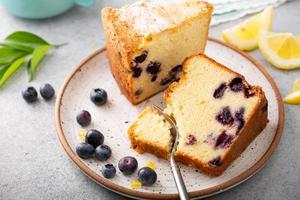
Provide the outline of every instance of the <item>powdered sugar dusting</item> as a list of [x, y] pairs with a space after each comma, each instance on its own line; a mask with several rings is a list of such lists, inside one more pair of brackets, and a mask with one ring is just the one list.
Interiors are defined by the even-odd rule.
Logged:
[[166, 29], [171, 28], [179, 24], [189, 17], [192, 17], [206, 10], [206, 5], [197, 0], [191, 0], [185, 1], [178, 3], [164, 3], [164, 4], [151, 1], [152, 0], [143, 0], [130, 5], [125, 6], [118, 10], [121, 20], [131, 24], [136, 32], [142, 35], [146, 35], [152, 33], [156, 33]]

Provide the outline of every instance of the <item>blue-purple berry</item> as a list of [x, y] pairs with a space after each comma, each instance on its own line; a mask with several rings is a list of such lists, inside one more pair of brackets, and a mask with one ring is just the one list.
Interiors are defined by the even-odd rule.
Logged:
[[156, 172], [152, 169], [148, 167], [145, 167], [141, 168], [138, 172], [138, 177], [140, 181], [141, 181], [143, 185], [148, 186], [152, 185], [156, 182], [157, 178], [157, 176]]
[[112, 153], [111, 148], [109, 146], [102, 144], [103, 145], [99, 145], [95, 150], [95, 158], [100, 161], [104, 161], [110, 158]]
[[31, 86], [28, 87], [27, 87], [22, 91], [22, 95], [25, 101], [29, 103], [35, 102], [37, 100], [38, 96], [38, 94], [35, 88]]

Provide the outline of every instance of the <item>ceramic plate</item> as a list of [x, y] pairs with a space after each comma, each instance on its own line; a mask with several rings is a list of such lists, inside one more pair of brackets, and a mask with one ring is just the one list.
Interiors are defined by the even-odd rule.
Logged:
[[[78, 66], [74, 70], [67, 78], [58, 96], [56, 104], [56, 123], [59, 139], [70, 158], [75, 162], [85, 174], [98, 183], [107, 188], [117, 193], [135, 198], [162, 199], [168, 199], [177, 198], [177, 192], [170, 169], [168, 161], [159, 159], [152, 155], [147, 153], [140, 155], [130, 148], [129, 141], [127, 137], [127, 129], [140, 112], [148, 105], [157, 104], [162, 106], [162, 93], [156, 95], [137, 106], [133, 106], [121, 93], [110, 71], [105, 48], [97, 51], [87, 58]], [[181, 169], [190, 197], [195, 197], [199, 198], [215, 194], [237, 185], [254, 174], [262, 167], [272, 154], [280, 139], [282, 133], [284, 117], [283, 103], [282, 103], [279, 91], [274, 82], [262, 66], [257, 63], [253, 58], [214, 39], [209, 39], [205, 53], [219, 62], [245, 76], [249, 83], [262, 86], [269, 101], [269, 122], [267, 126], [264, 130], [221, 176], [212, 178], [205, 175], [194, 168], [181, 165]], [[95, 128], [101, 131], [105, 136], [105, 143], [111, 147], [113, 152], [112, 157], [106, 162], [97, 161], [93, 159], [83, 160], [78, 157], [75, 152], [76, 145], [80, 142], [79, 133], [82, 129], [76, 122], [76, 116], [79, 111], [84, 109], [89, 111], [92, 116], [92, 124], [86, 129]], [[156, 166], [156, 171], [158, 175], [158, 180], [153, 186], [134, 189], [130, 186], [132, 181], [136, 180], [137, 174], [129, 176], [124, 176], [118, 171], [116, 176], [111, 180], [105, 179], [101, 174], [101, 170], [102, 166], [109, 162], [116, 165], [121, 158], [129, 155], [136, 157], [140, 167], [145, 166], [148, 161], [154, 162]], [[96, 106], [89, 100], [89, 94], [92, 88], [100, 88], [104, 88], [108, 92], [109, 100], [104, 106]]]

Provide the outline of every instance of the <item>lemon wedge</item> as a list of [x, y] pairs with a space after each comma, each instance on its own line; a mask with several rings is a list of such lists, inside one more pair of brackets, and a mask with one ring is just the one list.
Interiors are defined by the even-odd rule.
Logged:
[[300, 104], [300, 78], [299, 78], [295, 80], [293, 85], [292, 89], [287, 96], [283, 99], [285, 103], [290, 104]]
[[300, 36], [294, 36], [293, 34], [289, 33], [277, 33], [265, 31], [261, 31], [260, 34], [258, 41], [260, 51], [266, 59], [276, 67], [282, 69], [292, 69], [299, 68], [300, 66]]
[[285, 103], [290, 104], [300, 104], [300, 91], [295, 91], [297, 92], [293, 92], [289, 94], [283, 99]]
[[271, 7], [267, 7], [264, 11], [248, 19], [242, 23], [235, 26], [231, 28], [227, 29], [222, 32], [222, 38], [228, 43], [242, 50], [246, 50], [249, 51], [254, 49], [258, 47], [257, 41], [259, 34], [260, 30], [271, 30], [272, 26], [273, 8]]

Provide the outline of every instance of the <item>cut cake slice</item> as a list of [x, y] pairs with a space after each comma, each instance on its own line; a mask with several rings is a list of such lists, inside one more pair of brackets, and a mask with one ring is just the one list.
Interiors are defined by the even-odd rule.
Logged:
[[122, 92], [133, 104], [137, 104], [149, 97], [164, 89], [173, 81], [177, 81], [182, 70], [182, 62], [188, 56], [203, 52], [206, 44], [211, 16], [212, 10], [212, 6], [208, 3], [197, 0], [188, 0], [177, 3], [157, 3], [150, 1], [140, 1], [131, 5], [125, 6], [119, 9], [109, 8], [102, 9], [102, 18], [106, 40], [106, 46], [111, 69], [112, 73], [118, 84]]
[[[184, 63], [183, 66], [184, 71], [179, 82], [173, 82], [165, 92], [164, 99], [167, 105], [165, 112], [175, 119], [180, 134], [179, 143], [175, 156], [175, 159], [188, 165], [193, 165], [200, 169], [205, 173], [214, 176], [220, 175], [246, 148], [265, 127], [267, 123], [267, 111], [268, 105], [264, 93], [260, 87], [251, 85], [247, 83], [243, 76], [229, 69], [204, 55], [197, 55], [189, 57]], [[133, 148], [143, 149], [143, 152], [149, 152], [155, 154], [160, 157], [168, 158], [170, 147], [160, 150], [160, 154], [153, 150], [152, 146], [146, 147], [144, 143], [156, 145], [160, 139], [160, 135], [167, 135], [167, 128], [160, 132], [160, 128], [154, 133], [155, 128], [158, 124], [149, 120], [141, 121], [139, 117], [129, 130], [130, 139], [132, 143]], [[137, 136], [137, 130], [133, 127], [139, 127], [140, 138], [144, 138], [137, 143], [133, 142]], [[144, 119], [148, 115], [159, 115], [152, 111], [147, 112], [142, 114]], [[156, 141], [150, 139], [153, 138], [144, 136], [155, 134]], [[146, 127], [152, 127], [151, 131]]]

